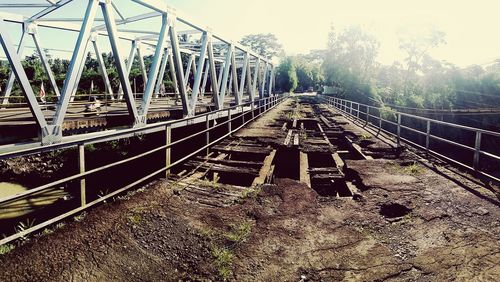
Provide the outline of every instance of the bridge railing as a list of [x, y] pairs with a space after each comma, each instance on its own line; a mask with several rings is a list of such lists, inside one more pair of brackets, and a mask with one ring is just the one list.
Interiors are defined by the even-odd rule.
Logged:
[[366, 126], [370, 125], [376, 129], [378, 133], [383, 132], [395, 138], [399, 146], [403, 141], [426, 152], [456, 164], [500, 183], [500, 133], [482, 129], [460, 125], [401, 112], [390, 109], [376, 107], [343, 99], [321, 95], [321, 99], [348, 117]]
[[[68, 209], [61, 208], [64, 212], [49, 217], [33, 226], [29, 226], [0, 240], [0, 245], [7, 243], [25, 236], [78, 213], [118, 195], [131, 188], [161, 175], [168, 178], [170, 174], [170, 170], [178, 166], [190, 158], [204, 152], [214, 145], [273, 108], [286, 99], [286, 95], [269, 97], [220, 110], [215, 111], [184, 119], [159, 123], [150, 125], [146, 128], [128, 129], [115, 132], [105, 132], [100, 135], [91, 134], [78, 141], [64, 141], [60, 144], [22, 149], [0, 153], [0, 159], [26, 156], [61, 149], [76, 149], [79, 172], [67, 177], [62, 178], [15, 195], [0, 198], [0, 212], [19, 206], [20, 202], [37, 196], [41, 197], [45, 193], [59, 187], [64, 187], [65, 192], [80, 195], [79, 199]], [[91, 145], [138, 136], [143, 136], [160, 132], [165, 132], [165, 144], [132, 156], [87, 170], [86, 145]], [[143, 174], [137, 179], [108, 193], [104, 193], [90, 200], [86, 193], [96, 187], [87, 187], [87, 180], [92, 177], [110, 177], [118, 179], [123, 176], [112, 174], [113, 170], [123, 165], [129, 165], [135, 161], [151, 157], [155, 154], [159, 154], [163, 156], [164, 163], [156, 164], [148, 163], [149, 170], [155, 169], [147, 172], [147, 168], [143, 167]], [[199, 125], [205, 128], [194, 133], [183, 136], [174, 141], [172, 134], [172, 129], [185, 127], [189, 125]], [[181, 145], [186, 154], [172, 158], [172, 147]], [[204, 139], [201, 147], [197, 148], [196, 145], [200, 138]], [[136, 170], [142, 168], [132, 167]], [[126, 174], [130, 172], [122, 171]], [[154, 168], [155, 164], [158, 168]]]

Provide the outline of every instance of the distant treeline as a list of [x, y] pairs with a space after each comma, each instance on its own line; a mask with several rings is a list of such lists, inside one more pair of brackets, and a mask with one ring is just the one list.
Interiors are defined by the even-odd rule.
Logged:
[[[338, 32], [332, 27], [328, 37], [328, 45], [326, 49], [313, 51], [309, 54], [283, 58], [278, 69], [277, 86], [284, 91], [301, 91], [312, 86], [321, 91], [320, 85], [334, 86], [336, 96], [371, 105], [397, 109], [405, 112], [405, 107], [411, 112], [429, 116], [422, 109], [448, 110], [453, 109], [473, 109], [500, 108], [500, 59], [483, 66], [475, 65], [464, 68], [460, 68], [450, 63], [434, 59], [429, 55], [429, 51], [444, 43], [445, 34], [438, 30], [428, 30], [426, 34], [415, 35], [399, 34], [399, 48], [407, 55], [403, 62], [395, 62], [391, 65], [382, 65], [376, 61], [380, 44], [376, 38], [359, 27], [353, 26]], [[485, 114], [467, 115], [455, 114], [432, 115], [436, 118], [452, 121], [459, 119], [461, 123], [487, 128], [498, 131], [499, 115]]]

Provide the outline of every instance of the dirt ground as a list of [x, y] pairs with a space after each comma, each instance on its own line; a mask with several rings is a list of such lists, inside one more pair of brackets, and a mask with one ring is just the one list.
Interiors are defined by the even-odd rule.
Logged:
[[[494, 193], [482, 186], [455, 174], [445, 173], [446, 169], [408, 154], [397, 159], [346, 160], [347, 172], [360, 191], [350, 198], [321, 197], [305, 184], [293, 179], [275, 179], [274, 183], [252, 188], [240, 188], [240, 193], [235, 197], [232, 189], [233, 202], [230, 206], [218, 207], [198, 203], [187, 196], [176, 179], [162, 180], [104, 204], [38, 235], [4, 255], [0, 255], [0, 281], [177, 281], [181, 280], [218, 281], [224, 280], [255, 281], [500, 281], [500, 202]], [[290, 101], [272, 110], [265, 116], [241, 131], [237, 137], [276, 138], [280, 143], [284, 137], [275, 122], [292, 106]], [[205, 187], [207, 191], [219, 192], [217, 187]], [[194, 182], [190, 185], [203, 186], [202, 182]]]

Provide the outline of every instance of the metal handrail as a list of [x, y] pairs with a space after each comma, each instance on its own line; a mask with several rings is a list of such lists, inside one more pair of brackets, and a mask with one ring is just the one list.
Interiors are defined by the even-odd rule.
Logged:
[[[170, 151], [173, 146], [189, 140], [204, 133], [207, 134], [207, 139], [206, 144], [172, 163], [169, 156], [166, 160], [165, 166], [127, 185], [101, 197], [91, 202], [86, 202], [85, 196], [82, 197], [80, 206], [67, 212], [40, 223], [32, 227], [9, 236], [0, 240], [0, 245], [7, 243], [24, 236], [93, 206], [130, 188], [163, 172], [167, 171], [224, 139], [276, 106], [287, 98], [285, 95], [269, 97], [228, 108], [207, 113], [195, 117], [191, 117], [181, 120], [183, 122], [201, 117], [207, 124], [207, 128], [183, 138], [172, 142], [170, 137], [171, 129], [180, 121], [170, 121], [159, 124], [155, 124], [154, 128], [161, 127], [167, 134], [166, 144], [128, 158], [120, 160], [86, 171], [80, 167], [80, 172], [76, 174], [40, 186], [12, 196], [6, 197], [0, 199], [0, 204], [7, 204], [14, 201], [52, 188], [57, 185], [63, 184], [71, 181], [80, 180], [80, 187], [82, 195], [86, 195], [86, 188], [84, 180], [89, 175], [118, 166], [163, 150], [169, 155]], [[85, 152], [84, 145], [104, 142], [109, 141], [110, 135], [98, 137], [94, 139], [90, 138], [73, 142], [73, 146], [78, 146], [78, 160], [79, 164], [85, 160]], [[217, 139], [210, 142], [208, 136], [212, 130], [219, 128], [224, 125], [228, 125], [228, 132]], [[223, 117], [218, 114], [223, 112], [227, 113], [227, 120], [210, 127], [208, 121]], [[29, 154], [45, 151], [49, 149], [47, 145], [36, 150], [30, 149]], [[236, 128], [232, 128], [231, 123], [238, 119], [242, 119], [241, 125]], [[124, 132], [113, 135], [114, 140], [124, 138]], [[245, 119], [245, 115], [252, 111], [252, 117]], [[246, 105], [252, 105], [251, 109], [245, 111]], [[231, 113], [231, 110], [242, 108], [236, 113]], [[56, 146], [56, 148], [50, 147], [53, 150], [60, 148]], [[187, 123], [185, 125], [195, 124], [193, 123]], [[258, 110], [258, 114], [253, 114]], [[259, 106], [254, 107], [255, 103]]]
[[[442, 121], [392, 110], [390, 111], [397, 117], [397, 122], [385, 119], [381, 115], [383, 108], [368, 105], [348, 100], [324, 95], [320, 95], [321, 99], [325, 100], [328, 105], [332, 106], [348, 116], [357, 120], [363, 121], [365, 125], [370, 124], [380, 131], [382, 131], [396, 138], [398, 146], [404, 141], [412, 145], [425, 150], [425, 151], [474, 171], [493, 180], [500, 182], [499, 178], [484, 171], [479, 166], [481, 155], [487, 156], [499, 162], [500, 156], [493, 153], [481, 150], [481, 139], [482, 135], [488, 135], [494, 137], [500, 137], [500, 132], [496, 132]], [[475, 140], [474, 147], [460, 143], [438, 136], [431, 134], [431, 124], [436, 124], [469, 131], [475, 133]], [[430, 140], [436, 140], [450, 144], [474, 152], [472, 166], [446, 156], [441, 153], [430, 149]], [[425, 146], [420, 145], [408, 139], [401, 137], [401, 129], [405, 129], [426, 137], [426, 142]], [[426, 122], [426, 132], [408, 126], [402, 125], [401, 120], [402, 116]], [[396, 126], [396, 133], [383, 129], [381, 124], [384, 122]], [[378, 124], [375, 124], [370, 121], [370, 117], [378, 120]], [[370, 109], [378, 111], [378, 115], [374, 115], [370, 113]], [[360, 118], [360, 114], [366, 117], [364, 120]], [[361, 107], [365, 107], [365, 111], [361, 111]]]
[[[63, 137], [60, 143], [46, 145], [42, 145], [39, 141], [0, 146], [0, 160], [9, 158], [22, 156], [72, 147], [76, 146], [83, 143], [90, 144], [99, 143], [105, 141], [111, 141], [136, 135], [140, 135], [155, 132], [162, 130], [165, 126], [170, 125], [174, 128], [188, 124], [192, 124], [206, 121], [204, 116], [213, 115], [217, 113], [224, 113], [230, 110], [236, 110], [255, 104], [265, 103], [271, 99], [279, 96], [273, 96], [264, 98], [221, 109], [212, 111], [198, 115], [181, 119], [159, 122], [145, 125], [145, 127], [110, 130], [99, 132], [89, 133]], [[197, 122], [194, 120], [200, 120]]]

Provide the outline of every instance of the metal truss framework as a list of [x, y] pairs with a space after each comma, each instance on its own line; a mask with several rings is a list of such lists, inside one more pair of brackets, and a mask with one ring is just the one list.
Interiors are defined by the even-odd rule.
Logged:
[[[30, 17], [0, 11], [0, 42], [12, 69], [4, 95], [3, 104], [7, 104], [15, 78], [19, 83], [29, 107], [38, 125], [42, 144], [51, 144], [60, 142], [62, 135], [62, 126], [70, 102], [74, 99], [83, 70], [86, 54], [90, 44], [92, 44], [107, 93], [113, 101], [124, 97], [133, 128], [146, 126], [148, 113], [153, 99], [158, 97], [167, 69], [174, 84], [176, 96], [180, 96], [184, 116], [189, 117], [194, 115], [198, 100], [206, 95], [207, 84], [210, 80], [210, 90], [215, 109], [223, 109], [227, 97], [234, 96], [233, 104], [240, 105], [245, 101], [272, 96], [274, 80], [274, 66], [270, 59], [261, 56], [238, 43], [229, 40], [194, 22], [160, 0], [130, 0], [153, 11], [125, 18], [113, 0], [80, 0], [88, 2], [83, 17], [79, 19], [45, 18], [74, 0], [43, 1], [39, 4], [0, 4], [0, 8], [44, 8], [41, 11]], [[59, 90], [46, 57], [37, 31], [38, 27], [77, 32], [78, 34], [62, 90]], [[49, 123], [44, 115], [21, 62], [22, 53], [28, 35], [32, 37], [46, 73], [58, 99], [55, 114]], [[109, 40], [120, 82], [120, 89], [114, 94], [98, 43], [102, 40]], [[144, 92], [139, 102], [135, 100], [129, 77], [133, 61], [137, 55], [145, 83]], [[120, 29], [121, 26], [157, 17], [161, 19], [161, 25], [155, 29], [151, 28], [138, 30]], [[22, 24], [23, 32], [17, 50], [11, 38], [6, 22]], [[144, 63], [142, 50], [144, 46], [154, 49], [153, 59], [148, 71]], [[179, 38], [185, 35], [197, 35], [201, 39], [194, 41], [184, 41]], [[130, 43], [130, 52], [126, 58], [121, 52], [123, 43]], [[95, 18], [100, 9], [102, 13], [102, 18]], [[189, 27], [179, 32], [179, 26]], [[104, 22], [97, 26], [94, 22]], [[183, 69], [187, 59], [187, 67]]]

